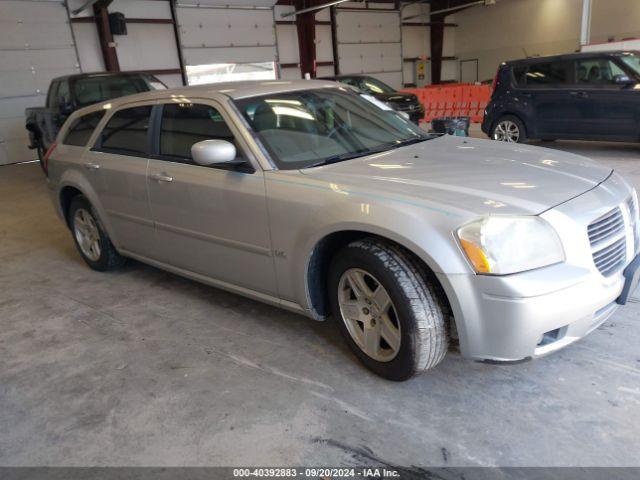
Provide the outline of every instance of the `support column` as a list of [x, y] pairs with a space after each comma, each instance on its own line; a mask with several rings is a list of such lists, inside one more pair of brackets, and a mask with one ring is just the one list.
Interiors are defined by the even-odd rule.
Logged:
[[592, 0], [583, 0], [582, 14], [581, 27], [581, 32], [580, 45], [587, 45], [590, 41], [591, 12]]
[[337, 14], [336, 7], [332, 6], [330, 9], [331, 29], [332, 41], [332, 48], [334, 67], [334, 75], [340, 75], [339, 54], [338, 48], [337, 25]]
[[430, 57], [431, 65], [431, 80], [432, 84], [439, 84], [441, 81], [442, 64], [444, 35], [444, 25], [445, 15], [441, 14], [437, 14], [435, 15], [430, 15], [430, 43], [431, 53]]
[[93, 7], [96, 20], [97, 29], [105, 66], [105, 70], [111, 72], [119, 72], [120, 70], [117, 54], [112, 33], [110, 28], [107, 8], [94, 5]]
[[[302, 76], [309, 73], [312, 79], [316, 77], [316, 58], [315, 35], [315, 12], [309, 12], [296, 15], [296, 21], [298, 41], [299, 47], [300, 65]], [[303, 0], [296, 1], [296, 10], [308, 7]]]

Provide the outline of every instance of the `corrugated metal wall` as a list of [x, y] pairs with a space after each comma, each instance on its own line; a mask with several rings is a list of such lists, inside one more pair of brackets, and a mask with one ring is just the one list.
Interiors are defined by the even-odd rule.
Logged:
[[395, 88], [401, 88], [403, 83], [402, 78], [402, 41], [400, 19], [400, 13], [396, 10], [385, 11], [377, 10], [339, 8], [336, 15], [337, 27], [338, 55], [341, 74], [371, 74]]
[[50, 80], [54, 77], [79, 71], [78, 60], [64, 2], [51, 0], [32, 1], [28, 0], [0, 0], [0, 165], [35, 159], [37, 155], [27, 148], [28, 138], [24, 125], [24, 108], [44, 105]]
[[232, 62], [230, 63], [241, 63], [278, 61], [273, 8], [273, 2], [250, 1], [251, 5], [241, 5], [227, 6], [225, 1], [220, 0], [196, 1], [181, 0], [177, 5], [177, 20], [179, 27], [185, 65], [197, 65]]

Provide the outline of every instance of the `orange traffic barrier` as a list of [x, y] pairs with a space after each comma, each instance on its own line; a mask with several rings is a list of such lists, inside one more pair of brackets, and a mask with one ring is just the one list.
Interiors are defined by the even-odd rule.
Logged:
[[403, 89], [403, 92], [415, 94], [423, 105], [425, 110], [425, 114], [423, 120], [428, 122], [435, 118], [447, 116], [466, 116], [470, 117], [471, 121], [477, 123], [482, 121], [484, 110], [490, 100], [491, 94], [491, 86], [487, 85], [463, 84], [445, 84], [441, 85], [431, 85], [419, 88]]

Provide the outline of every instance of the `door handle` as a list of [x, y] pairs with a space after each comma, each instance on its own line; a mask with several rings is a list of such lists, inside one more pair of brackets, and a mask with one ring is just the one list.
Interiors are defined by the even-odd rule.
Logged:
[[88, 170], [98, 170], [100, 167], [100, 165], [95, 163], [89, 162], [91, 163], [86, 163], [85, 166]]
[[172, 182], [174, 178], [165, 174], [152, 174], [151, 177], [152, 179], [157, 181], [160, 182]]

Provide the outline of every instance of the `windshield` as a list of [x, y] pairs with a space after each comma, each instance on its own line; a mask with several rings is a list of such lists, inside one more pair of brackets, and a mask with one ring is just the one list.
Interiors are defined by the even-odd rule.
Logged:
[[640, 56], [633, 54], [625, 54], [627, 55], [622, 55], [618, 57], [629, 67], [635, 72], [637, 76], [640, 76]]
[[237, 100], [236, 104], [280, 169], [294, 169], [305, 168], [325, 163], [331, 163], [387, 150], [431, 138], [427, 133], [372, 98], [368, 99], [345, 89], [332, 88], [282, 93]]
[[85, 106], [120, 97], [137, 93], [166, 88], [163, 83], [151, 75], [143, 74], [137, 75], [115, 75], [109, 76], [103, 75], [92, 77], [80, 78], [76, 80], [74, 88], [77, 102], [79, 107]]

